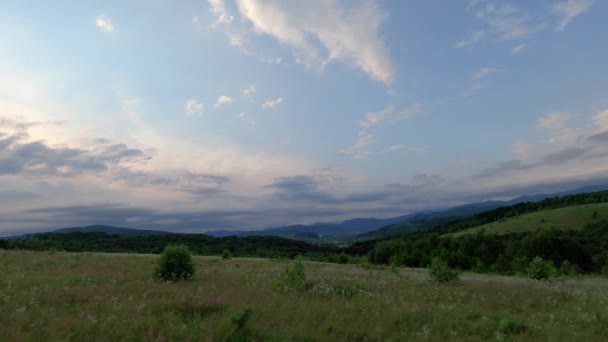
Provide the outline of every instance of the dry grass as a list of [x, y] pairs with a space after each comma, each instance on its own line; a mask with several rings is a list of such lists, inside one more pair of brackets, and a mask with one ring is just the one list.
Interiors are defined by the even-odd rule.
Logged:
[[[352, 265], [309, 263], [307, 272], [313, 288], [303, 293], [275, 292], [273, 285], [289, 262], [259, 259], [242, 259], [196, 258], [197, 273], [192, 281], [174, 284], [160, 282], [152, 278], [156, 256], [144, 256], [0, 251], [0, 340], [76, 340], [80, 341], [113, 340], [225, 340], [238, 337], [256, 340], [464, 340], [469, 341], [494, 339], [599, 341], [608, 339], [608, 280], [596, 278], [545, 283], [516, 278], [465, 274], [457, 286], [439, 286], [428, 283], [425, 270], [403, 269], [365, 269]], [[236, 331], [232, 318], [246, 308], [252, 308], [251, 319], [241, 331]], [[507, 328], [523, 324], [525, 328], [512, 332]]]

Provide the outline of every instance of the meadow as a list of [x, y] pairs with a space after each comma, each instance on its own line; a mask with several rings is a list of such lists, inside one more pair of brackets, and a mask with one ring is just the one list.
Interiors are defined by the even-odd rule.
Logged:
[[452, 236], [459, 236], [469, 234], [474, 234], [483, 231], [488, 234], [506, 234], [526, 232], [537, 229], [581, 229], [586, 225], [597, 219], [608, 219], [608, 203], [595, 203], [591, 204], [577, 205], [554, 209], [544, 210], [503, 219], [450, 234]]
[[87, 341], [110, 340], [145, 341], [194, 340], [252, 340], [287, 341], [346, 340], [350, 341], [385, 340], [461, 340], [465, 341], [506, 340], [530, 341], [545, 340], [596, 341], [608, 339], [608, 280], [600, 277], [566, 278], [545, 282], [519, 278], [465, 273], [458, 284], [440, 285], [429, 282], [425, 269], [377, 267], [308, 262], [306, 271], [310, 287], [302, 292], [287, 292], [276, 289], [276, 281], [292, 261], [248, 258], [223, 259], [212, 257], [195, 257], [197, 272], [192, 280], [178, 283], [161, 282], [153, 277], [158, 255], [142, 255], [13, 251], [0, 251], [0, 341], [41, 340], [68, 340]]

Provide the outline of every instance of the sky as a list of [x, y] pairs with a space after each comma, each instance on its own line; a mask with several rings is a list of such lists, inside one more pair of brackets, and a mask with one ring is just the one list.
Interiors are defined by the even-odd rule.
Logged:
[[68, 1], [2, 0], [0, 14], [0, 236], [73, 226], [96, 224], [186, 232], [201, 232], [218, 229], [253, 229], [291, 224], [338, 221], [358, 217], [387, 217], [481, 201], [566, 190], [585, 185], [608, 183], [608, 2], [599, 0], [504, 1], [274, 0], [170, 0]]

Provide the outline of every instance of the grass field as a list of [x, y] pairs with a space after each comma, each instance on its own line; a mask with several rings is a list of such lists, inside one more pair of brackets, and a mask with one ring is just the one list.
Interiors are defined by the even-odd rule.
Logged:
[[[608, 340], [608, 280], [599, 278], [561, 280], [548, 283], [508, 277], [465, 274], [458, 285], [442, 286], [429, 283], [424, 269], [364, 269], [357, 265], [309, 263], [306, 270], [313, 287], [302, 293], [284, 293], [273, 290], [273, 284], [290, 262], [259, 259], [238, 259], [196, 258], [197, 273], [191, 281], [180, 283], [163, 283], [152, 277], [157, 256], [8, 251], [0, 251], [0, 341], [73, 340], [77, 341], [116, 340], [148, 341], [217, 340], [236, 340], [246, 337], [251, 340], [290, 341], [341, 340], [355, 341], [374, 340], [449, 340], [484, 341], [489, 339], [595, 341]], [[233, 320], [248, 308], [252, 309], [250, 321]]]
[[608, 219], [608, 203], [591, 204], [572, 206], [556, 209], [540, 211], [509, 218], [464, 230], [450, 235], [457, 236], [467, 234], [473, 234], [485, 230], [486, 233], [493, 234], [503, 234], [532, 231], [538, 229], [581, 229], [587, 224], [593, 221], [594, 212], [597, 212], [598, 219]]

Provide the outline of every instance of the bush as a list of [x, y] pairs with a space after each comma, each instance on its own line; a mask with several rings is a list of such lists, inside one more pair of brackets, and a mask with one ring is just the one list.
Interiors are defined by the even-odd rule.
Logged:
[[501, 339], [507, 336], [514, 335], [522, 334], [528, 329], [526, 325], [522, 322], [517, 320], [509, 319], [503, 319], [499, 322], [498, 329], [496, 336]]
[[231, 257], [231, 252], [229, 250], [225, 249], [226, 250], [223, 250], [221, 258], [226, 260], [227, 259], [231, 259], [232, 255]]
[[195, 267], [190, 250], [185, 245], [168, 245], [164, 250], [160, 257], [155, 275], [165, 281], [177, 281], [190, 279], [195, 273]]
[[433, 258], [430, 266], [428, 270], [429, 274], [429, 278], [434, 282], [441, 284], [456, 283], [459, 279], [459, 271], [449, 268], [446, 262], [438, 258]]
[[291, 291], [302, 291], [307, 289], [308, 285], [306, 278], [306, 267], [302, 257], [298, 256], [295, 260], [292, 268], [286, 268], [280, 279], [279, 287], [284, 290]]
[[527, 274], [529, 278], [536, 280], [546, 280], [550, 277], [553, 266], [551, 261], [545, 261], [542, 257], [536, 256], [530, 263], [527, 269]]
[[565, 260], [560, 267], [559, 272], [561, 275], [566, 276], [575, 276], [579, 273], [578, 270], [578, 266], [574, 265], [567, 260]]

